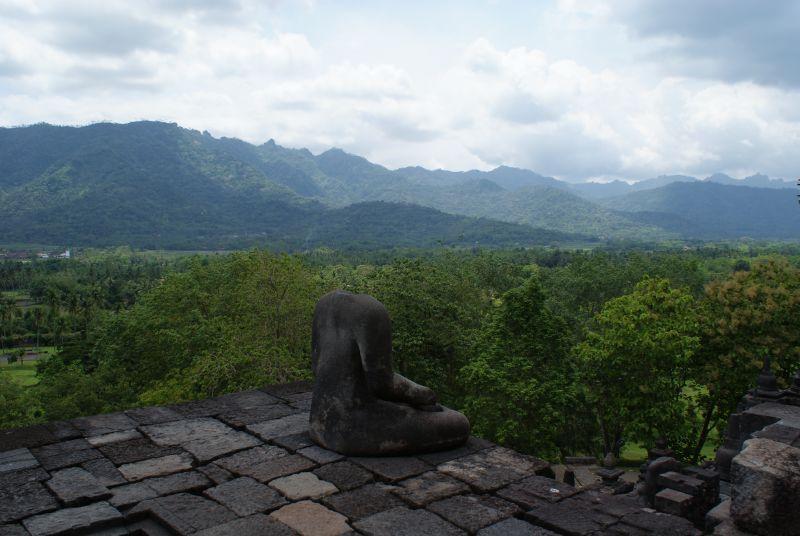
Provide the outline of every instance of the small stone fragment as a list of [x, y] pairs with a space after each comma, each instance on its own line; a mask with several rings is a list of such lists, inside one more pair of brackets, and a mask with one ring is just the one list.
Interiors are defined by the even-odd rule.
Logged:
[[45, 483], [55, 495], [67, 506], [76, 506], [109, 498], [111, 494], [108, 489], [103, 485], [89, 472], [81, 468], [73, 467], [53, 472], [52, 478]]
[[321, 480], [314, 473], [306, 472], [302, 472], [273, 480], [268, 484], [291, 500], [311, 499], [315, 499], [338, 492], [338, 489], [332, 483]]
[[398, 496], [416, 507], [422, 507], [431, 502], [469, 491], [470, 488], [462, 482], [444, 474], [434, 471], [429, 471], [419, 476], [402, 481], [398, 483], [400, 487], [393, 489], [394, 493]]
[[398, 536], [460, 536], [466, 533], [434, 514], [425, 510], [413, 510], [403, 507], [399, 507], [376, 514], [354, 523], [354, 527], [367, 536], [383, 536], [387, 535]]
[[332, 495], [323, 500], [323, 503], [352, 520], [356, 520], [403, 505], [402, 501], [392, 494], [392, 487], [382, 484], [370, 484], [360, 488]]
[[247, 516], [259, 512], [269, 511], [283, 505], [287, 502], [277, 491], [249, 477], [240, 477], [204, 491], [205, 495], [226, 506], [240, 516]]
[[322, 466], [312, 472], [319, 477], [336, 485], [338, 489], [345, 491], [359, 487], [374, 480], [372, 474], [364, 469], [348, 461], [342, 461]]
[[302, 536], [337, 536], [351, 533], [351, 528], [347, 523], [347, 519], [342, 515], [332, 511], [319, 504], [306, 500], [285, 506], [271, 513], [270, 516], [288, 526]]
[[32, 536], [51, 536], [76, 532], [106, 526], [115, 522], [121, 522], [123, 514], [106, 502], [98, 502], [86, 506], [62, 509], [55, 512], [35, 516], [22, 521], [25, 527]]
[[132, 482], [151, 477], [160, 476], [187, 470], [192, 467], [192, 459], [187, 455], [171, 455], [163, 457], [145, 460], [120, 466], [119, 470], [127, 480]]
[[295, 532], [287, 526], [277, 520], [260, 513], [236, 520], [194, 533], [197, 536], [296, 536]]

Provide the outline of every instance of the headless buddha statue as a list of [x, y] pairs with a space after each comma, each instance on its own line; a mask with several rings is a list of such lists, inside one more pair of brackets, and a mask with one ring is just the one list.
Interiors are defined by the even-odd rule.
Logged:
[[315, 377], [310, 418], [310, 434], [312, 439], [322, 447], [347, 455], [374, 456], [419, 453], [454, 448], [464, 443], [469, 435], [469, 422], [462, 413], [437, 405], [436, 393], [392, 371], [391, 322], [386, 308], [371, 296], [335, 291], [321, 298], [316, 306], [312, 330], [312, 366]]

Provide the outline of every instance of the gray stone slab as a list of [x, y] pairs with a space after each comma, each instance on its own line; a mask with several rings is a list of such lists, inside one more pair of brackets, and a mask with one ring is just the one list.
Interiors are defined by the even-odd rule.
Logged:
[[2, 474], [0, 478], [0, 489], [7, 487], [12, 487], [31, 482], [41, 482], [50, 478], [49, 473], [45, 471], [40, 467], [29, 469], [24, 469], [7, 472]]
[[352, 526], [367, 536], [460, 536], [466, 533], [434, 514], [425, 510], [413, 510], [403, 507], [399, 507], [376, 514], [356, 522]]
[[247, 516], [259, 512], [267, 512], [287, 504], [286, 499], [275, 490], [249, 477], [240, 477], [204, 491], [206, 496], [224, 505], [240, 516]]
[[306, 457], [321, 465], [338, 461], [344, 459], [343, 455], [315, 445], [303, 448], [298, 451], [299, 454]]
[[49, 471], [74, 465], [78, 465], [84, 462], [102, 457], [102, 454], [91, 446], [85, 439], [77, 439], [53, 444], [33, 449], [32, 452], [39, 461], [43, 468]]
[[437, 465], [478, 452], [495, 446], [493, 443], [477, 437], [471, 436], [464, 445], [458, 448], [442, 451], [425, 454], [418, 456], [422, 460], [433, 465]]
[[203, 474], [196, 471], [189, 471], [161, 477], [150, 478], [143, 481], [156, 492], [159, 496], [182, 492], [186, 492], [199, 491], [211, 486], [212, 482]]
[[36, 425], [27, 427], [13, 428], [0, 430], [0, 452], [22, 448], [31, 448], [53, 443], [60, 440], [46, 425]]
[[54, 510], [60, 507], [55, 499], [40, 482], [33, 481], [13, 484], [3, 483], [0, 487], [0, 524], [14, 522], [33, 515]]
[[231, 407], [235, 407], [239, 409], [246, 410], [268, 407], [275, 404], [282, 403], [282, 399], [272, 396], [261, 390], [249, 390], [240, 392], [227, 394], [214, 399]]
[[123, 442], [110, 444], [99, 447], [100, 452], [115, 464], [119, 465], [137, 462], [147, 459], [182, 453], [185, 451], [177, 447], [166, 447], [157, 445], [146, 438], [141, 438]]
[[273, 396], [287, 400], [287, 397], [295, 394], [312, 391], [312, 384], [308, 381], [298, 381], [294, 382], [281, 384], [264, 387], [260, 390]]
[[621, 523], [625, 525], [628, 525], [653, 534], [676, 536], [699, 536], [703, 533], [697, 529], [688, 520], [665, 513], [640, 511], [623, 517]]
[[373, 477], [372, 473], [348, 461], [342, 461], [325, 465], [312, 471], [319, 477], [336, 485], [338, 489], [345, 491], [359, 487], [372, 481]]
[[158, 496], [157, 492], [148, 486], [146, 482], [139, 482], [135, 483], [111, 488], [112, 496], [109, 500], [110, 504], [119, 508], [123, 508], [131, 506], [145, 500], [154, 498]]
[[311, 399], [305, 399], [307, 400], [302, 400], [295, 402], [291, 403], [288, 405], [300, 411], [310, 412], [312, 401]]
[[178, 534], [184, 535], [220, 525], [235, 519], [236, 515], [230, 510], [215, 502], [205, 498], [185, 493], [180, 493], [173, 495], [142, 501], [127, 514], [132, 517], [148, 514], [157, 519]]
[[572, 496], [577, 493], [577, 489], [568, 484], [544, 477], [536, 476], [532, 476], [515, 483], [509, 485], [497, 491], [497, 495], [520, 505], [526, 509], [530, 509], [540, 505], [542, 501], [553, 502], [557, 502], [565, 498]]
[[292, 452], [299, 450], [306, 447], [313, 446], [314, 444], [306, 430], [304, 432], [276, 438], [271, 441], [273, 443]]
[[18, 449], [2, 452], [0, 452], [0, 474], [23, 469], [38, 467], [39, 463], [27, 447]]
[[48, 488], [67, 506], [75, 506], [103, 500], [109, 498], [111, 494], [106, 486], [102, 485], [93, 475], [84, 469], [76, 467], [72, 467], [53, 472], [51, 479], [45, 482]]
[[368, 470], [376, 475], [381, 479], [391, 482], [400, 480], [426, 472], [432, 468], [430, 465], [415, 457], [352, 457], [350, 460]]
[[550, 470], [547, 462], [530, 456], [526, 456], [505, 448], [497, 447], [443, 463], [437, 467], [439, 471], [464, 481], [480, 491], [492, 491], [529, 476]]
[[295, 532], [287, 526], [273, 518], [259, 513], [240, 519], [197, 532], [195, 536], [296, 536]]
[[86, 506], [71, 508], [67, 508], [50, 513], [38, 515], [24, 520], [23, 524], [32, 536], [53, 536], [63, 534], [68, 534], [106, 526], [115, 523], [120, 523], [123, 518], [121, 513], [107, 502], [98, 502]]
[[428, 504], [427, 509], [437, 514], [457, 526], [471, 533], [521, 512], [517, 505], [496, 497], [485, 495], [459, 495]]
[[2, 525], [0, 528], [0, 536], [29, 536], [29, 533], [20, 525]]
[[306, 413], [299, 413], [259, 423], [248, 425], [246, 427], [248, 431], [259, 436], [263, 440], [268, 441], [280, 437], [304, 432], [308, 430], [309, 426], [309, 415]]
[[246, 433], [234, 430], [220, 435], [215, 435], [197, 439], [182, 444], [182, 447], [193, 455], [201, 462], [207, 462], [221, 456], [256, 446], [262, 444], [258, 439]]
[[260, 407], [244, 409], [233, 409], [222, 413], [217, 416], [218, 419], [235, 428], [241, 429], [249, 425], [276, 419], [300, 413], [299, 409], [281, 403], [264, 407]]
[[73, 419], [70, 423], [79, 430], [86, 436], [97, 436], [136, 428], [137, 423], [123, 413], [111, 413]]
[[108, 487], [127, 483], [127, 481], [118, 470], [112, 462], [105, 458], [100, 458], [81, 463], [81, 467], [90, 473], [104, 486]]
[[206, 475], [214, 484], [218, 485], [233, 479], [234, 475], [229, 471], [213, 463], [212, 463], [198, 467], [197, 470]]
[[226, 434], [234, 431], [230, 427], [213, 418], [195, 418], [140, 427], [140, 430], [159, 446], [177, 446], [197, 440], [202, 440], [207, 438]]
[[183, 418], [190, 418], [212, 417], [231, 410], [231, 406], [215, 399], [207, 399], [205, 400], [198, 400], [172, 406], [167, 408], [183, 416]]
[[477, 532], [477, 536], [558, 536], [557, 534], [544, 528], [532, 525], [522, 520], [514, 518], [509, 518], [482, 529]]
[[119, 470], [126, 479], [131, 482], [141, 480], [147, 478], [166, 475], [187, 470], [192, 467], [192, 458], [185, 454], [183, 455], [170, 455], [153, 459], [149, 459], [120, 466]]
[[262, 482], [267, 482], [280, 477], [314, 468], [313, 462], [299, 455], [290, 455], [282, 448], [271, 446], [257, 447], [218, 459], [215, 463], [237, 475], [251, 477]]
[[462, 482], [450, 476], [434, 471], [430, 471], [418, 476], [404, 480], [398, 483], [398, 487], [393, 490], [396, 495], [413, 506], [418, 507], [422, 507], [431, 502], [470, 491], [469, 486]]
[[543, 503], [525, 514], [525, 519], [533, 524], [538, 525], [561, 534], [580, 536], [601, 533], [608, 527], [617, 522], [617, 518], [592, 509], [587, 503], [576, 499], [567, 499], [554, 503]]
[[129, 430], [125, 430], [97, 436], [88, 437], [87, 440], [93, 447], [98, 447], [103, 445], [136, 439], [142, 437], [141, 433], [134, 429]]
[[403, 502], [391, 493], [393, 487], [383, 484], [369, 484], [362, 487], [349, 491], [338, 493], [325, 498], [322, 502], [327, 506], [346, 516], [351, 520], [358, 520], [396, 507], [403, 506]]
[[272, 480], [269, 485], [280, 492], [289, 499], [295, 501], [305, 499], [317, 499], [338, 492], [336, 486], [329, 482], [319, 479], [315, 474], [308, 472], [301, 472]]
[[182, 419], [184, 417], [175, 411], [168, 408], [155, 406], [156, 407], [147, 407], [128, 410], [124, 413], [140, 425], [145, 425], [158, 424]]
[[285, 524], [302, 536], [338, 536], [352, 533], [345, 517], [338, 513], [332, 511], [317, 503], [309, 501], [300, 501], [283, 507], [271, 513], [271, 517]]

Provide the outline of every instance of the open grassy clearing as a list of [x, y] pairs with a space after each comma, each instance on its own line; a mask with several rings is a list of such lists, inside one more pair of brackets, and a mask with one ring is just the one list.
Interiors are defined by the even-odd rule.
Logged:
[[37, 384], [39, 380], [36, 376], [36, 361], [27, 361], [22, 363], [16, 363], [8, 364], [4, 363], [0, 364], [0, 369], [9, 372], [13, 380], [23, 386], [31, 386]]

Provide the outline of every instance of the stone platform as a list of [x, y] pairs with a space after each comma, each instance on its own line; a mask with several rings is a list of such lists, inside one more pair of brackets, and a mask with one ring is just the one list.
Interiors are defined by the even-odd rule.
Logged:
[[0, 432], [0, 536], [45, 536], [67, 534], [120, 535], [196, 534], [202, 536], [302, 535], [329, 536], [344, 534], [423, 536], [477, 534], [481, 536], [561, 535], [693, 535], [699, 533], [687, 520], [643, 508], [631, 495], [612, 495], [599, 488], [578, 489], [547, 477], [553, 474], [547, 462], [474, 438], [456, 450], [411, 457], [371, 458], [346, 457], [313, 445], [307, 434], [311, 392], [307, 382], [273, 386], [174, 406], [143, 408]]

